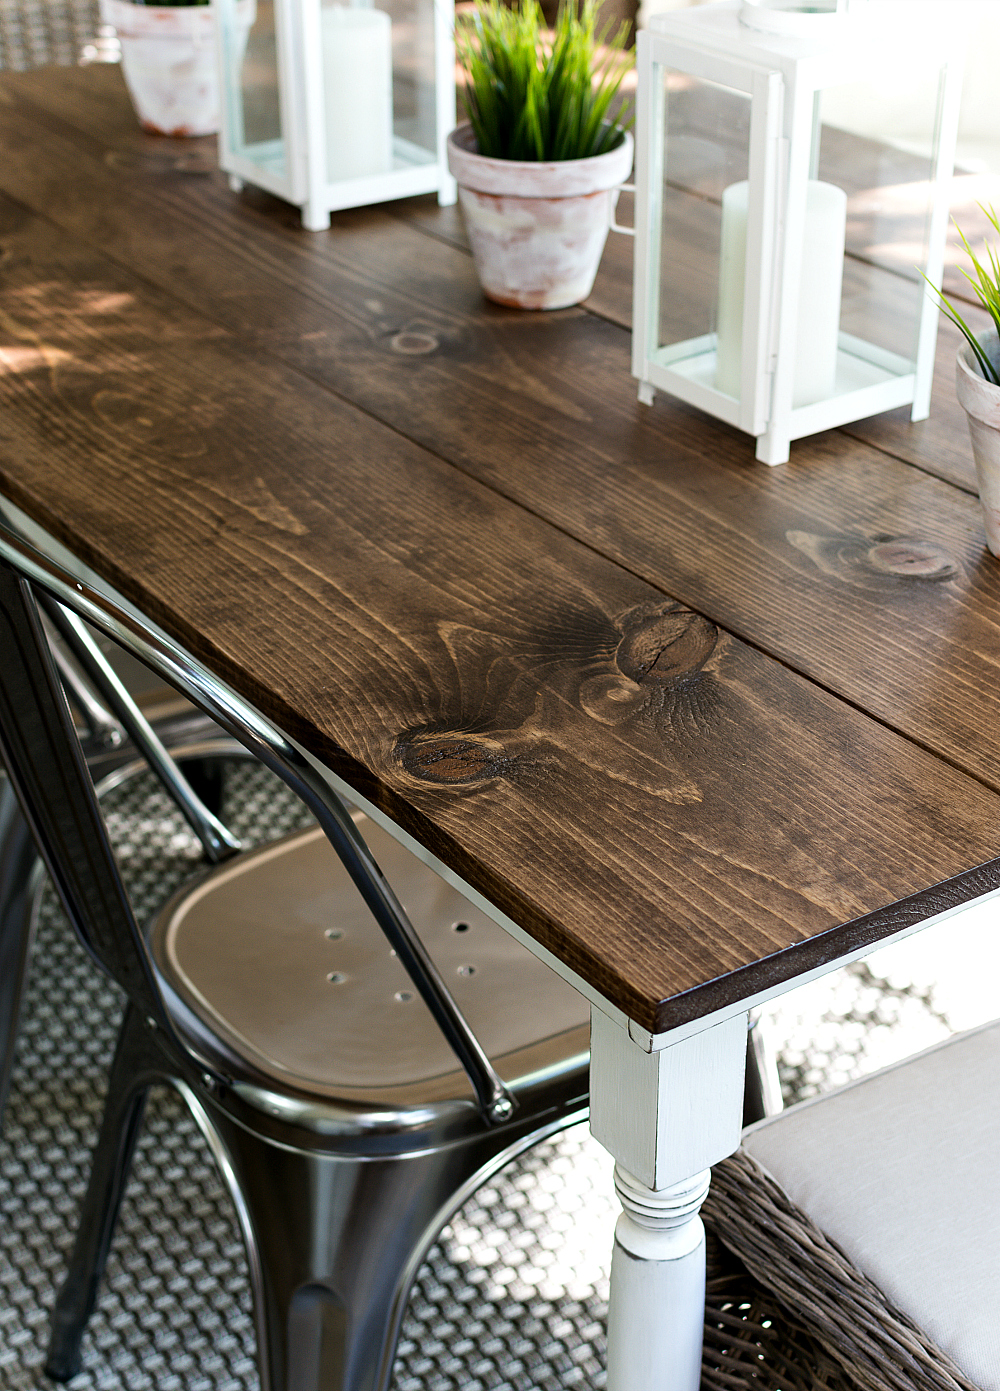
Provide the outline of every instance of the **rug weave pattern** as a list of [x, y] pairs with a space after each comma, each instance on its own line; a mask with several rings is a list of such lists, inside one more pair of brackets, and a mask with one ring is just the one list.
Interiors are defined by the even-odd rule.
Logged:
[[83, 57], [95, 56], [99, 21], [97, 0], [0, 0], [0, 69], [20, 71], [51, 64], [74, 65]]

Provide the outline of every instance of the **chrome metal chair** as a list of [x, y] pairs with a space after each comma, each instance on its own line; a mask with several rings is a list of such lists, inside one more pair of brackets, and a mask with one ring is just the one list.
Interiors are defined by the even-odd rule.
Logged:
[[[277, 733], [203, 683], [209, 712], [285, 778], [317, 814], [319, 828], [220, 863], [180, 893], [144, 935], [132, 916], [40, 618], [40, 603], [86, 662], [77, 619], [52, 601], [79, 602], [66, 577], [25, 550], [22, 565], [0, 561], [0, 753], [56, 887], [84, 944], [129, 996], [69, 1273], [57, 1300], [46, 1372], [59, 1381], [76, 1374], [85, 1324], [94, 1308], [150, 1085], [165, 1081], [178, 1089], [209, 1142], [236, 1207], [249, 1256], [263, 1391], [381, 1391], [387, 1384], [406, 1297], [424, 1253], [449, 1215], [479, 1184], [521, 1150], [586, 1115], [590, 1013], [581, 998], [422, 863], [333, 794]], [[165, 766], [160, 772], [220, 860], [236, 848], [213, 813], [190, 805], [187, 791]], [[89, 673], [131, 735], [149, 741], [135, 710], [91, 660]], [[365, 842], [367, 837], [397, 883], [403, 908]]]

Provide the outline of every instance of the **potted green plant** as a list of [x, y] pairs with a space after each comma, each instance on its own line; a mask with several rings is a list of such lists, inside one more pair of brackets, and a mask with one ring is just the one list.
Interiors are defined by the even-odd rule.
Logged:
[[595, 0], [585, 0], [579, 12], [574, 0], [561, 0], [554, 30], [547, 36], [538, 0], [522, 0], [510, 10], [498, 0], [484, 0], [471, 15], [461, 18], [456, 34], [459, 59], [467, 74], [466, 103], [470, 120], [448, 136], [448, 164], [459, 185], [459, 196], [481, 286], [489, 299], [523, 308], [554, 309], [577, 303], [591, 292], [620, 187], [631, 171], [634, 144], [630, 132], [609, 118], [630, 60], [624, 51], [627, 23], [612, 37], [595, 31]]
[[[148, 4], [138, 0], [99, 0], [102, 23], [113, 25], [121, 42], [123, 75], [142, 127], [154, 133], [175, 136], [199, 136], [218, 132], [220, 103], [215, 38], [215, 12], [209, 0], [163, 0]], [[237, 24], [248, 34], [255, 17], [255, 0], [238, 0]]]
[[[975, 335], [955, 306], [939, 293], [943, 310], [965, 336], [967, 343], [959, 352], [956, 367], [956, 385], [958, 398], [967, 415], [976, 467], [988, 548], [1000, 558], [1000, 258], [999, 249], [984, 242], [987, 265], [977, 257], [959, 228], [959, 235], [974, 268], [975, 277], [963, 272], [980, 302], [990, 315], [995, 327], [984, 334]], [[992, 207], [982, 209], [994, 229], [1000, 234], [1000, 221]]]

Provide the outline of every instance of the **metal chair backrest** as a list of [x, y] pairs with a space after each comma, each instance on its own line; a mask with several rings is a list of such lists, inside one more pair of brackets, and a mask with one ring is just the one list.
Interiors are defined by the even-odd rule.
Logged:
[[279, 774], [310, 807], [469, 1077], [485, 1118], [498, 1123], [510, 1116], [515, 1104], [462, 1014], [339, 798], [274, 728], [222, 688], [187, 656], [172, 652], [102, 596], [91, 593], [9, 531], [0, 534], [0, 645], [5, 655], [0, 668], [0, 751], [38, 846], [70, 918], [87, 949], [121, 985], [137, 1009], [163, 1031], [181, 1056], [185, 1051], [162, 1000], [143, 939], [119, 875], [54, 660], [45, 637], [37, 595], [110, 706], [139, 745], [214, 859], [236, 851], [238, 845], [214, 815], [202, 806], [80, 623], [78, 607], [93, 621], [110, 615], [115, 637], [136, 635], [139, 653], [169, 679], [180, 666], [204, 710]]

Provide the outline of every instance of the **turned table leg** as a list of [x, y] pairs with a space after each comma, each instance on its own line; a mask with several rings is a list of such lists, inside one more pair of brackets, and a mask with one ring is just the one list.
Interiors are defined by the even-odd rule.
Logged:
[[615, 1229], [608, 1331], [608, 1391], [699, 1391], [705, 1291], [705, 1238], [699, 1210], [709, 1189], [709, 1167], [737, 1149], [740, 1137], [748, 1017], [743, 1013], [655, 1052], [645, 1053], [618, 1024], [595, 1010], [592, 1018], [591, 1063], [591, 1130], [616, 1159], [615, 1183], [624, 1210]]

